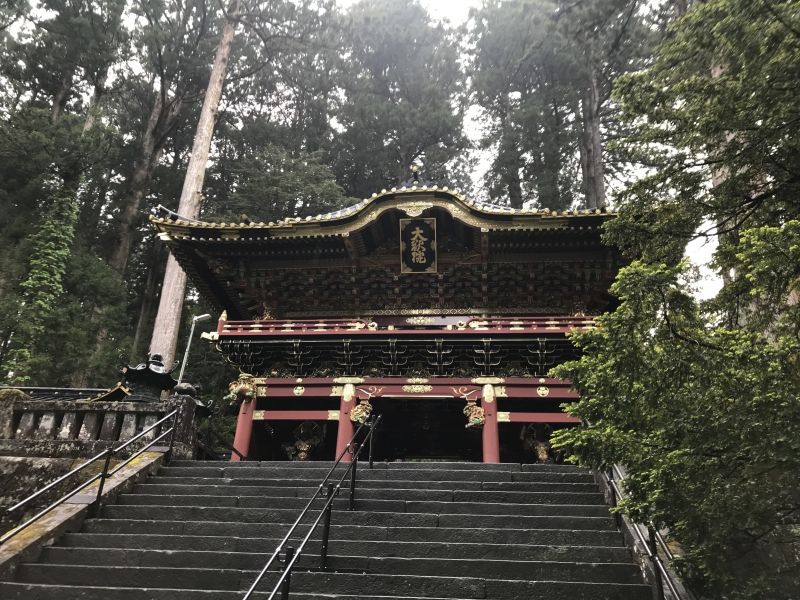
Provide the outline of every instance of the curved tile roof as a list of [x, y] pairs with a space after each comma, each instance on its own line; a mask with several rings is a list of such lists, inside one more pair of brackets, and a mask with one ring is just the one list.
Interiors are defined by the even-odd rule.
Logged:
[[[499, 218], [505, 220], [509, 217], [519, 217], [521, 221], [535, 221], [555, 218], [586, 217], [603, 215], [610, 216], [616, 213], [604, 209], [582, 209], [558, 211], [549, 209], [519, 209], [470, 199], [461, 194], [459, 190], [451, 190], [446, 186], [413, 186], [380, 190], [371, 197], [355, 204], [332, 212], [303, 217], [290, 217], [275, 221], [265, 222], [215, 223], [190, 219], [168, 210], [164, 210], [169, 216], [151, 216], [150, 220], [163, 232], [161, 225], [176, 227], [211, 229], [261, 229], [284, 230], [331, 223], [349, 221], [376, 208], [386, 200], [393, 199], [400, 201], [397, 207], [403, 209], [401, 199], [411, 200], [415, 197], [435, 197], [441, 200], [448, 197], [478, 218], [483, 217], [490, 222]], [[436, 202], [431, 202], [429, 207], [438, 206]], [[424, 202], [420, 205], [423, 211], [425, 207]]]

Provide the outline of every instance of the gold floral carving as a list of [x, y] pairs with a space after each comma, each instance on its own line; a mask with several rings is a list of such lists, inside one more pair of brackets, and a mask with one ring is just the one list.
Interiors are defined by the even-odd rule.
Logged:
[[414, 377], [410, 378], [407, 378], [406, 382], [410, 384], [425, 384], [429, 382], [430, 381], [426, 378], [418, 377]]
[[338, 410], [329, 410], [328, 413], [328, 420], [339, 420], [340, 416], [340, 411]]
[[339, 397], [342, 395], [343, 391], [343, 386], [339, 385], [335, 385], [331, 387], [331, 389], [330, 396], [335, 397]]
[[498, 397], [508, 397], [507, 394], [506, 386], [496, 386], [495, 389], [495, 396]]
[[548, 387], [544, 386], [539, 386], [537, 389], [537, 393], [540, 397], [544, 397], [548, 396], [550, 392]]
[[510, 418], [510, 412], [498, 411], [497, 414], [497, 419], [498, 423], [507, 423], [511, 421]]
[[414, 325], [421, 325], [430, 324], [434, 322], [434, 317], [418, 316], [413, 316], [415, 317], [410, 317], [406, 319], [406, 323]]
[[300, 386], [299, 385], [294, 387], [293, 392], [295, 396], [302, 396], [305, 392], [305, 388], [302, 386]]
[[424, 393], [429, 392], [433, 389], [431, 385], [402, 385], [402, 390], [407, 393]]

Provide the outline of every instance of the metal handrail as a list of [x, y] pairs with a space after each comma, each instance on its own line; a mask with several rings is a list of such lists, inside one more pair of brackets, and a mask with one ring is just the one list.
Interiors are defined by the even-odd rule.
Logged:
[[[272, 600], [280, 589], [284, 585], [283, 598], [288, 598], [288, 584], [293, 567], [322, 518], [327, 518], [321, 553], [323, 565], [327, 557], [328, 538], [332, 503], [338, 493], [345, 478], [350, 474], [349, 510], [354, 510], [357, 460], [369, 439], [369, 469], [373, 468], [372, 444], [375, 430], [381, 419], [380, 414], [372, 420], [361, 423], [302, 511], [276, 548], [242, 599], [249, 600], [257, 587], [292, 535], [304, 518], [327, 484], [327, 500], [297, 550], [287, 546], [283, 572], [274, 587], [267, 600]], [[349, 452], [352, 456], [351, 462], [335, 486], [328, 481], [344, 457]], [[354, 443], [365, 426], [369, 430], [361, 445]]]
[[[88, 479], [24, 522], [0, 537], [0, 546], [20, 533], [41, 517], [96, 481], [100, 480], [94, 501], [89, 504], [92, 515], [97, 514], [102, 502], [102, 495], [106, 479], [112, 476], [129, 463], [152, 447], [158, 442], [169, 436], [169, 445], [166, 455], [168, 462], [172, 453], [178, 410], [176, 409], [166, 415], [132, 438], [117, 447], [107, 449], [86, 461], [9, 508], [5, 510], [6, 515], [11, 515], [40, 496], [94, 463], [104, 460], [103, 470]], [[173, 419], [171, 427], [147, 443], [147, 444], [110, 470], [109, 469], [112, 458], [127, 447], [149, 434], [169, 419]]]
[[[659, 598], [668, 600], [664, 588], [665, 582], [674, 600], [695, 600], [695, 596], [682, 585], [677, 585], [675, 576], [669, 571], [658, 553], [659, 546], [669, 562], [674, 561], [674, 555], [668, 547], [661, 533], [652, 525], [646, 525], [649, 537], [645, 538], [637, 523], [632, 523], [632, 529], [639, 542], [644, 549], [652, 565]], [[625, 478], [617, 464], [611, 466], [611, 475], [600, 469], [601, 474], [612, 493], [612, 502], [615, 507], [619, 498], [624, 498], [625, 494], [617, 484], [617, 478], [620, 482]], [[621, 526], [619, 520], [617, 526]]]
[[247, 461], [251, 460], [250, 458], [238, 450], [231, 444], [219, 433], [209, 425], [209, 429], [207, 431], [211, 437], [212, 436], [219, 442], [228, 450], [229, 450], [234, 454], [239, 457], [240, 461]]

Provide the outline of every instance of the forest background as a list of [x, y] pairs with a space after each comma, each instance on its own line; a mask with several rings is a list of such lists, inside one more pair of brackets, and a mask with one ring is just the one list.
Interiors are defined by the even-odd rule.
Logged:
[[[235, 18], [217, 0], [4, 0], [0, 17], [0, 211], [0, 372], [4, 378], [33, 385], [102, 386], [112, 381], [120, 364], [142, 360], [148, 349], [167, 252], [155, 238], [146, 217], [158, 205], [176, 209], [211, 65], [226, 16], [238, 22], [203, 191], [201, 218], [220, 221], [269, 220], [328, 212], [407, 179], [410, 164], [422, 164], [426, 179], [460, 189], [472, 196], [518, 207], [524, 204], [557, 209], [605, 204], [607, 183], [624, 181], [634, 165], [623, 156], [601, 147], [620, 134], [618, 108], [610, 96], [615, 78], [644, 65], [674, 12], [670, 7], [617, 0], [570, 3], [547, 0], [484, 3], [462, 27], [434, 21], [422, 5], [412, 0], [359, 2], [343, 8], [328, 0], [246, 2]], [[215, 355], [197, 348], [188, 376], [214, 394], [230, 376]], [[202, 299], [189, 289], [184, 320], [207, 311]], [[465, 130], [465, 112], [477, 115], [482, 130], [472, 142]], [[477, 161], [483, 161], [486, 177], [473, 179]]]
[[[784, 0], [485, 0], [461, 27], [434, 20], [416, 0], [370, 0], [342, 6], [326, 0], [242, 0], [237, 12], [214, 0], [0, 0], [0, 381], [27, 385], [109, 386], [121, 365], [145, 358], [167, 257], [147, 223], [147, 213], [158, 205], [176, 209], [214, 54], [226, 19], [237, 27], [203, 191], [201, 218], [220, 221], [273, 220], [334, 210], [406, 179], [410, 164], [422, 164], [425, 178], [501, 204], [557, 209], [611, 205], [620, 212], [604, 233], [631, 261], [613, 285], [621, 305], [593, 330], [574, 335], [583, 357], [556, 370], [573, 381], [582, 399], [566, 409], [585, 420], [587, 426], [565, 431], [559, 440], [581, 463], [598, 468], [619, 462], [628, 468], [626, 511], [634, 518], [667, 530], [681, 548], [680, 570], [705, 598], [800, 598], [800, 102], [800, 1]], [[698, 301], [695, 274], [685, 259], [687, 243], [706, 238], [718, 243], [713, 265], [724, 286], [713, 299]], [[205, 398], [218, 398], [233, 376], [210, 346], [197, 344], [186, 377], [202, 386]], [[192, 316], [209, 311], [192, 289], [187, 290], [182, 337]], [[482, 125], [476, 136], [464, 131], [467, 113]]]

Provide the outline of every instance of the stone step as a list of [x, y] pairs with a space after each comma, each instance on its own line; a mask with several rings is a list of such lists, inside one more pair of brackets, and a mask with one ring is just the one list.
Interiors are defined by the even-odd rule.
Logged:
[[[561, 528], [487, 528], [476, 522], [472, 526], [467, 522], [461, 523], [462, 527], [394, 527], [362, 525], [344, 525], [334, 521], [331, 527], [331, 539], [340, 540], [404, 541], [451, 542], [499, 544], [577, 545], [596, 546], [621, 546], [622, 538], [618, 531], [611, 529], [596, 530]], [[129, 534], [159, 534], [227, 537], [244, 539], [265, 537], [282, 538], [290, 528], [291, 523], [247, 523], [228, 521], [211, 522], [200, 520], [183, 520], [121, 519], [104, 518], [85, 520], [82, 531], [88, 533], [98, 533], [122, 536]], [[308, 528], [299, 527], [298, 532], [304, 535]], [[321, 530], [317, 530], [316, 537], [321, 536]]]
[[[192, 590], [156, 588], [132, 588], [76, 586], [0, 582], [0, 597], [4, 600], [241, 600], [243, 593], [239, 591]], [[636, 585], [578, 583], [543, 581], [528, 583], [521, 587], [519, 582], [513, 582], [521, 596], [494, 597], [504, 600], [515, 598], [546, 598], [550, 600], [650, 600], [652, 592], [648, 586]], [[319, 593], [305, 594], [292, 592], [291, 600], [422, 600], [419, 596], [356, 595]], [[471, 600], [466, 598], [461, 599], [434, 597], [429, 596], [424, 600]], [[262, 600], [268, 596], [266, 592], [256, 592], [253, 597]]]
[[[456, 577], [315, 572], [298, 571], [292, 575], [292, 591], [317, 595], [321, 590], [329, 594], [408, 596], [427, 598], [457, 598], [461, 599], [488, 598], [507, 600], [529, 597], [554, 598], [589, 598], [581, 589], [586, 582], [559, 582], [551, 584], [549, 580], [518, 581], [494, 579], [486, 580], [474, 577]], [[69, 586], [89, 586], [97, 582], [112, 582], [119, 587], [142, 588], [142, 583], [147, 582], [147, 588], [186, 589], [233, 591], [246, 589], [254, 579], [256, 572], [224, 569], [200, 569], [128, 566], [124, 567], [40, 564], [21, 564], [16, 575], [19, 582]], [[602, 592], [607, 595], [595, 595], [594, 598], [613, 598], [612, 591], [619, 587], [629, 595], [623, 597], [618, 591], [616, 597], [630, 599], [646, 598], [644, 592], [650, 593], [650, 588], [641, 584], [616, 584], [603, 586]], [[268, 574], [260, 589], [268, 590], [276, 574]], [[572, 595], [564, 595], [571, 586]], [[591, 591], [600, 591], [601, 587], [593, 587]]]
[[[630, 552], [624, 547], [581, 545], [540, 545], [499, 543], [419, 542], [378, 541], [354, 539], [338, 539], [332, 537], [329, 544], [330, 554], [357, 556], [377, 556], [449, 558], [456, 559], [466, 558], [509, 559], [543, 561], [548, 560], [586, 562], [623, 562], [631, 560]], [[224, 536], [130, 534], [69, 533], [61, 539], [57, 548], [103, 548], [181, 550], [240, 553], [246, 553], [263, 558], [276, 548], [281, 538], [247, 538]], [[307, 553], [318, 556], [321, 545], [319, 541], [310, 541], [307, 546]], [[299, 535], [292, 538], [296, 546]]]
[[[551, 515], [533, 516], [504, 516], [460, 514], [409, 513], [366, 511], [336, 511], [335, 516], [337, 524], [370, 525], [393, 527], [461, 527], [467, 524], [480, 522], [481, 526], [493, 528], [534, 528], [601, 529], [614, 529], [614, 522], [610, 516]], [[197, 520], [206, 522], [227, 520], [245, 523], [280, 523], [291, 522], [297, 517], [297, 510], [288, 509], [149, 505], [145, 506], [125, 505], [109, 505], [102, 508], [102, 516], [114, 519]], [[539, 505], [548, 509], [554, 509], [549, 505]]]
[[[638, 570], [630, 563], [585, 563], [573, 561], [537, 561], [463, 558], [459, 559], [427, 557], [421, 558], [394, 557], [346, 556], [330, 554], [327, 565], [331, 571], [358, 570], [373, 574], [410, 575], [454, 577], [476, 577], [488, 579], [521, 580], [539, 580], [551, 578], [561, 581], [584, 581], [614, 583], [637, 583], [641, 580]], [[45, 548], [40, 559], [42, 565], [53, 564], [87, 566], [183, 568], [197, 569], [244, 570], [256, 571], [263, 567], [265, 556], [249, 553], [129, 549]], [[320, 568], [319, 557], [307, 553], [299, 559], [298, 568]]]
[[[502, 491], [485, 491], [435, 490], [388, 488], [369, 488], [358, 485], [358, 498], [381, 500], [393, 499], [404, 500], [487, 502], [503, 502], [545, 504], [605, 504], [602, 494], [597, 491], [594, 485], [590, 486], [591, 491], [586, 492], [554, 491], [528, 492]], [[263, 486], [247, 486], [228, 484], [216, 485], [179, 484], [175, 483], [160, 483], [157, 478], [135, 486], [133, 493], [140, 494], [177, 495], [256, 496], [260, 497], [273, 496], [309, 498], [317, 492], [318, 487], [290, 488], [270, 488]]]
[[[364, 480], [359, 473], [358, 482], [359, 489], [409, 489], [430, 490], [493, 491], [497, 490], [510, 491], [555, 491], [598, 492], [597, 484], [592, 481], [563, 481], [549, 473], [541, 476], [550, 478], [539, 481], [523, 482], [440, 481], [412, 481], [395, 479], [387, 480]], [[160, 475], [149, 479], [147, 483], [155, 483], [189, 485], [226, 485], [255, 486], [267, 488], [287, 487], [297, 489], [318, 487], [323, 478], [308, 480], [301, 479], [247, 478], [175, 476]], [[331, 483], [338, 483], [337, 479]]]
[[[450, 470], [505, 471], [556, 472], [587, 472], [583, 468], [572, 465], [501, 463], [497, 464], [436, 461], [426, 462], [381, 462], [373, 462], [373, 469], [417, 469], [429, 471]], [[244, 461], [240, 462], [220, 461], [202, 461], [199, 466], [206, 466], [224, 468], [290, 468], [329, 469], [333, 467], [333, 461]], [[198, 461], [188, 460], [174, 460], [169, 465], [176, 467], [193, 467], [198, 466]], [[347, 463], [340, 463], [342, 465], [346, 468]], [[367, 463], [362, 459], [362, 465]]]
[[[607, 505], [596, 503], [591, 505], [573, 504], [494, 503], [387, 500], [364, 499], [357, 495], [355, 510], [366, 511], [409, 513], [460, 514], [523, 516], [564, 515], [604, 517], [610, 515]], [[137, 505], [142, 506], [153, 505], [187, 507], [193, 506], [286, 509], [294, 509], [299, 513], [308, 503], [307, 499], [287, 497], [269, 497], [222, 495], [217, 496], [205, 495], [171, 495], [123, 494], [117, 498], [117, 505]], [[333, 503], [335, 513], [348, 509], [349, 505], [346, 490]], [[310, 505], [312, 514], [320, 510], [325, 504], [326, 498], [318, 498]]]
[[[449, 469], [428, 470], [415, 468], [389, 469], [375, 468], [371, 470], [365, 465], [361, 465], [357, 471], [359, 479], [365, 481], [401, 480], [408, 481], [466, 481], [521, 482], [544, 481], [575, 482], [594, 482], [593, 476], [589, 472], [578, 470], [554, 471], [529, 471], [519, 472], [495, 470]], [[247, 466], [199, 466], [174, 466], [162, 467], [158, 473], [165, 476], [246, 479], [266, 478], [275, 479], [301, 479], [319, 482], [328, 474], [329, 469], [305, 467], [304, 468], [278, 467], [263, 468]], [[340, 465], [339, 472], [344, 472]]]

